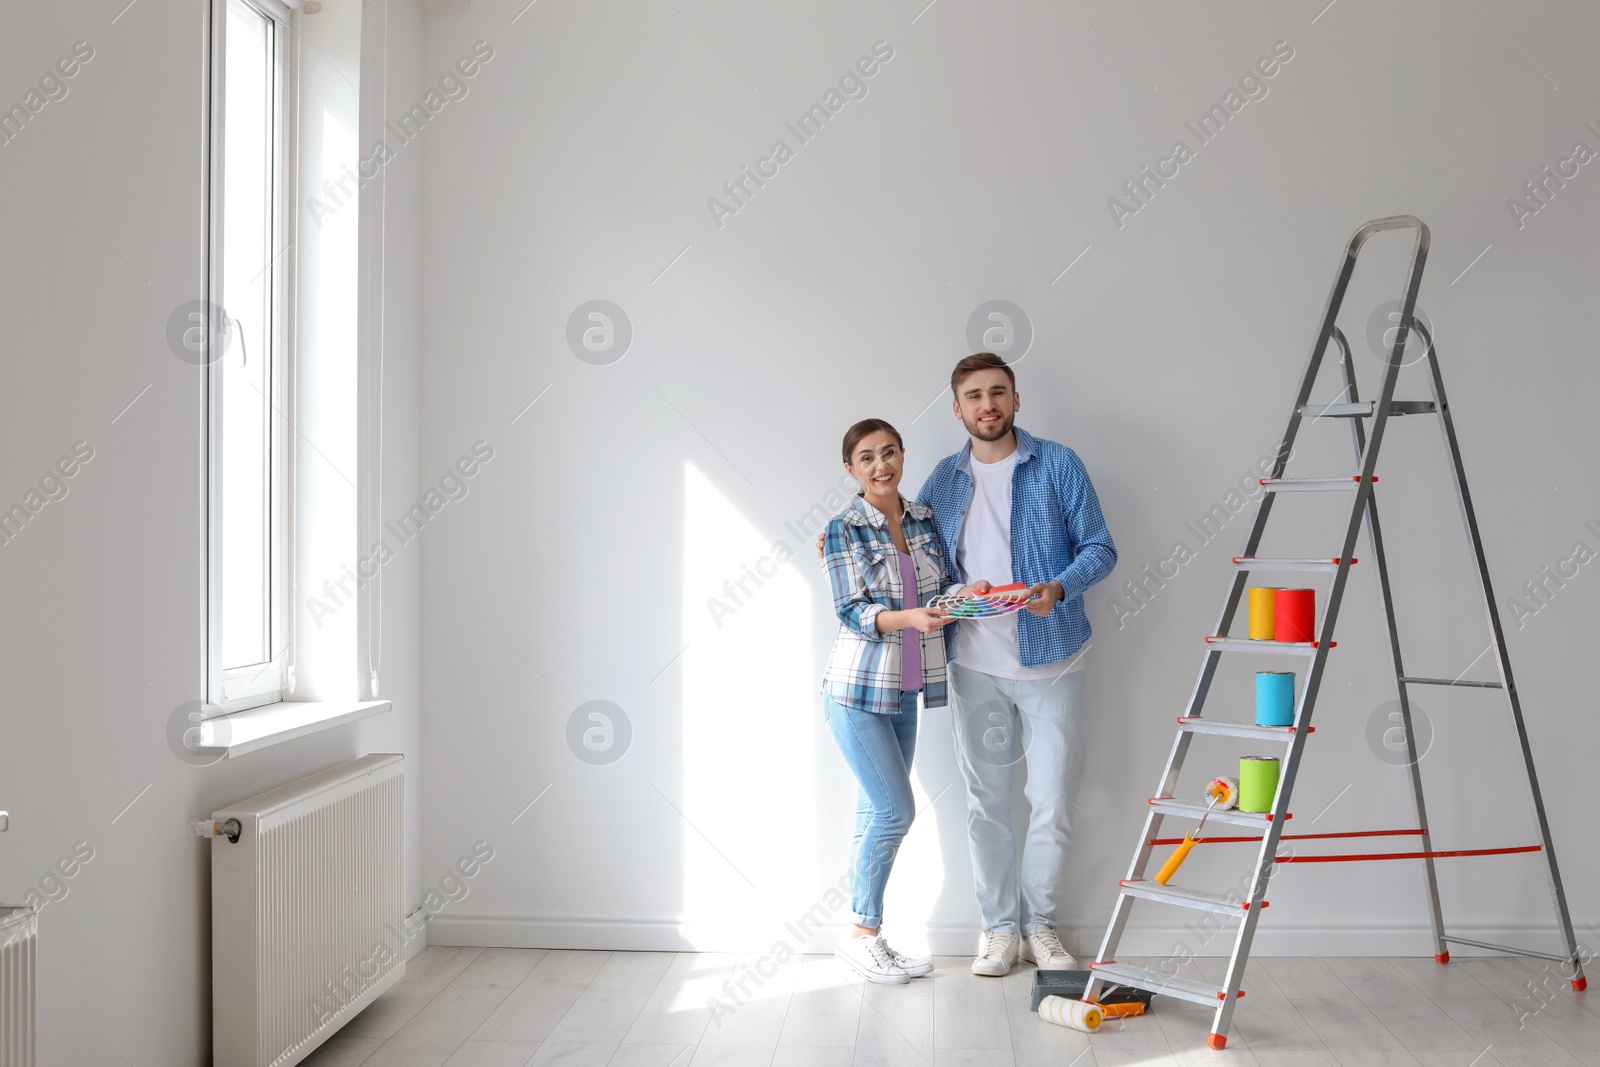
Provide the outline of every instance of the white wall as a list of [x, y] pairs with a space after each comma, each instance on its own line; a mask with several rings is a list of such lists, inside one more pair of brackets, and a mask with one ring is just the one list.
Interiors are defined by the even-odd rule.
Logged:
[[[1591, 329], [1598, 174], [1590, 164], [1520, 229], [1506, 201], [1580, 139], [1598, 150], [1593, 10], [1564, 2], [1529, 20], [1508, 3], [1235, 2], [1194, 7], [1085, 3], [568, 4], [507, 2], [433, 8], [426, 23], [425, 83], [483, 39], [495, 56], [424, 134], [424, 482], [482, 439], [496, 456], [428, 531], [423, 584], [427, 770], [424, 871], [443, 870], [477, 837], [493, 841], [499, 857], [433, 925], [434, 942], [767, 949], [844, 871], [855, 786], [821, 723], [815, 686], [834, 630], [824, 580], [791, 526], [835, 485], [837, 439], [855, 418], [885, 416], [906, 431], [912, 487], [963, 438], [940, 395], [974, 309], [995, 298], [1022, 306], [1036, 337], [1020, 368], [1024, 428], [1075, 447], [1095, 478], [1123, 562], [1090, 597], [1090, 764], [1063, 922], [1071, 944], [1093, 951], [1219, 606], [1243, 517], [1120, 628], [1107, 599], [1154, 563], [1277, 441], [1344, 240], [1369, 217], [1415, 212], [1434, 232], [1421, 303], [1436, 328], [1495, 577], [1505, 598], [1581, 540], [1599, 548]], [[1598, 863], [1587, 822], [1587, 767], [1600, 733], [1587, 669], [1600, 587], [1588, 566], [1510, 639], [1576, 918], [1595, 920]], [[1421, 674], [1457, 674], [1485, 641], [1433, 423], [1394, 423], [1381, 471], [1409, 665]], [[1405, 778], [1368, 749], [1368, 719], [1394, 694], [1371, 573], [1358, 571], [1294, 807], [1316, 830], [1406, 826]], [[1506, 719], [1487, 695], [1420, 692], [1439, 737], [1423, 763], [1439, 848], [1535, 841]], [[1286, 868], [1258, 943], [1267, 951], [1429, 952], [1416, 864]], [[977, 928], [945, 711], [925, 715], [915, 777], [930, 805], [912, 831], [890, 892], [887, 929], [900, 942], [964, 949]], [[1445, 913], [1458, 933], [1549, 944], [1549, 901], [1536, 860], [1443, 860]], [[1152, 164], [1280, 40], [1294, 57], [1152, 200], [1119, 228], [1106, 201]], [[568, 349], [568, 316], [595, 298], [624, 307], [634, 335], [621, 361], [595, 366]], [[801, 146], [786, 128], [880, 40], [895, 54], [814, 140]], [[1397, 286], [1398, 242], [1377, 242], [1344, 320], [1371, 393], [1368, 313]], [[631, 746], [611, 765], [583, 763], [568, 742], [569, 717], [596, 699], [624, 709]], [[800, 556], [718, 627], [704, 601], [778, 543]], [[706, 202], [780, 138], [796, 155], [720, 227]], [[1292, 500], [1266, 551], [1327, 553], [1337, 517]], [[1346, 429], [1319, 425], [1304, 433], [1300, 474], [1348, 470]], [[1249, 671], [1274, 664], [1229, 663], [1210, 712], [1247, 717]], [[1136, 913], [1134, 951], [1169, 951], [1178, 920], [1151, 907]], [[1185, 790], [1230, 767], [1239, 748], [1195, 746]], [[1220, 889], [1247, 861], [1219, 846], [1189, 861]]]
[[[1215, 612], [1242, 519], [1119, 629], [1107, 599], [1176, 541], [1275, 440], [1341, 241], [1367, 217], [1410, 210], [1435, 230], [1422, 304], [1436, 324], [1502, 598], [1598, 534], [1588, 302], [1597, 210], [1588, 166], [1519, 230], [1505, 202], [1590, 132], [1592, 14], [1568, 4], [1533, 24], [1507, 6], [1243, 5], [1178, 16], [1116, 5], [808, 5], [803, 12], [703, 5], [474, 4], [429, 15], [395, 4], [388, 99], [394, 112], [417, 101], [480, 39], [496, 52], [392, 164], [386, 500], [409, 507], [481, 441], [494, 453], [387, 572], [384, 692], [394, 714], [202, 770], [181, 765], [166, 747], [167, 718], [199, 687], [201, 520], [199, 382], [164, 342], [167, 315], [201, 288], [201, 3], [7, 6], [0, 35], [0, 102], [15, 102], [78, 40], [96, 56], [0, 155], [0, 314], [7, 342], [0, 405], [0, 504], [17, 501], [80, 439], [95, 457], [0, 555], [0, 799], [15, 821], [0, 843], [0, 899], [20, 899], [81, 839], [96, 853], [42, 917], [43, 1063], [203, 1063], [207, 1053], [209, 943], [205, 849], [185, 824], [225, 802], [369, 750], [411, 756], [413, 898], [480, 837], [498, 856], [435, 921], [434, 941], [769, 947], [843, 872], [854, 786], [817, 716], [815, 684], [833, 632], [825, 586], [791, 523], [827, 498], [838, 434], [867, 413], [891, 418], [908, 434], [914, 483], [962, 437], [936, 400], [980, 302], [1007, 298], [1025, 309], [1037, 338], [1021, 366], [1025, 427], [1075, 446], [1096, 478], [1124, 563], [1091, 599], [1093, 751], [1069, 896], [1068, 938], [1092, 949]], [[1597, 741], [1584, 656], [1597, 621], [1595, 583], [1587, 566], [1510, 637], [1577, 920], [1594, 922], [1596, 857], [1582, 816], [1587, 759]], [[1384, 496], [1414, 670], [1453, 674], [1482, 646], [1432, 425], [1393, 426]], [[1370, 574], [1356, 586], [1298, 806], [1321, 829], [1404, 824], [1403, 778], [1369, 752], [1365, 727], [1389, 692]], [[1399, 864], [1286, 870], [1262, 942], [1277, 950], [1424, 951], [1417, 871]], [[1440, 847], [1532, 841], [1503, 723], [1481, 693], [1422, 696], [1440, 736], [1424, 762]], [[896, 941], [961, 948], [976, 923], [945, 712], [925, 716], [917, 787], [931, 802], [908, 841], [889, 900]], [[1465, 932], [1538, 940], [1547, 915], [1537, 866], [1516, 858], [1445, 863], [1445, 913]], [[1117, 229], [1105, 203], [1280, 39], [1296, 57], [1149, 205]], [[869, 88], [719, 229], [705, 202], [776, 139], [879, 39], [896, 50]], [[563, 336], [570, 314], [595, 298], [627, 309], [632, 347], [611, 366], [579, 361]], [[573, 713], [599, 699], [624, 709], [632, 739], [614, 764], [583, 763], [567, 740]], [[704, 598], [776, 550], [800, 554], [718, 627]], [[1338, 429], [1303, 453], [1308, 470], [1342, 470]], [[1164, 951], [1175, 939], [1156, 912], [1139, 950]], [[1195, 778], [1223, 769], [1236, 750], [1196, 752]], [[1307, 522], [1279, 550], [1322, 550]], [[1218, 690], [1243, 708], [1247, 667]], [[1346, 322], [1360, 346], [1367, 307]]]
[[[85, 439], [95, 456], [0, 554], [0, 665], [7, 691], [0, 708], [0, 806], [12, 811], [12, 830], [0, 838], [0, 900], [19, 900], [82, 840], [95, 854], [40, 917], [40, 1064], [209, 1063], [210, 968], [208, 848], [187, 826], [226, 803], [366, 752], [403, 752], [411, 759], [411, 897], [419, 899], [417, 820], [421, 793], [417, 557], [397, 559], [388, 573], [385, 695], [396, 704], [392, 714], [204, 768], [184, 766], [167, 747], [169, 716], [200, 693], [202, 521], [199, 371], [174, 357], [164, 336], [170, 312], [202, 292], [202, 2], [7, 5], [0, 17], [0, 98], [13, 103], [77, 41], [89, 41], [95, 56], [1, 153], [0, 322], [4, 322], [4, 388], [0, 390], [0, 501], [19, 502], [57, 458]], [[414, 496], [418, 418], [416, 159], [395, 162], [391, 190], [388, 499]], [[395, 3], [389, 90], [409, 98], [420, 53], [420, 15], [414, 4]], [[376, 44], [368, 33], [367, 65], [376, 70]]]

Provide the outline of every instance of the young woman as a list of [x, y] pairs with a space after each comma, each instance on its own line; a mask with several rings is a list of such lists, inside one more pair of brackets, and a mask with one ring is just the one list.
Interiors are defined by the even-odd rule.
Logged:
[[942, 627], [956, 620], [923, 604], [951, 585], [930, 509], [899, 496], [904, 452], [899, 432], [883, 420], [867, 419], [852, 426], [843, 439], [843, 464], [862, 490], [826, 530], [823, 559], [841, 626], [824, 675], [825, 720], [861, 787], [852, 858], [853, 928], [834, 953], [871, 982], [900, 984], [934, 969], [930, 961], [910, 959], [891, 948], [880, 934], [885, 886], [897, 851], [915, 816], [910, 771], [915, 745], [919, 692], [926, 708], [946, 705], [946, 659]]

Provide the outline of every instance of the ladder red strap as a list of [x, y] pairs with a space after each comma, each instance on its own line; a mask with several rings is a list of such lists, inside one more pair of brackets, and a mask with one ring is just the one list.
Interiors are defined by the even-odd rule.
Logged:
[[1385, 853], [1354, 855], [1274, 857], [1275, 863], [1307, 862], [1338, 862], [1372, 860], [1407, 859], [1498, 855], [1535, 852], [1542, 850], [1542, 845], [1483, 849], [1441, 851], [1437, 850], [1396, 853]]
[[[1372, 860], [1439, 858], [1516, 854], [1542, 851], [1542, 845], [1456, 850], [1430, 850], [1403, 852], [1317, 856], [1296, 856], [1274, 857], [1275, 863], [1310, 862], [1346, 862]], [[1352, 831], [1281, 835], [1279, 840], [1304, 840], [1396, 836], [1421, 836], [1425, 831], [1417, 827], [1400, 829]], [[1225, 836], [1201, 838], [1202, 843], [1240, 843], [1261, 841], [1261, 836]], [[1183, 838], [1158, 838], [1148, 840], [1147, 844], [1152, 846], [1181, 844]]]

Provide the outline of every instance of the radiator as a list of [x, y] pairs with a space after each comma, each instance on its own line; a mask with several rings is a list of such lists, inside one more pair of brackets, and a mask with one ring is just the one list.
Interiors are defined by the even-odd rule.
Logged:
[[402, 755], [369, 755], [256, 796], [212, 815], [223, 834], [212, 839], [213, 1044], [215, 1067], [288, 1067], [301, 1061], [404, 974], [403, 879], [404, 760]]
[[0, 905], [0, 1067], [34, 1067], [36, 1046], [36, 996], [37, 914], [33, 908]]

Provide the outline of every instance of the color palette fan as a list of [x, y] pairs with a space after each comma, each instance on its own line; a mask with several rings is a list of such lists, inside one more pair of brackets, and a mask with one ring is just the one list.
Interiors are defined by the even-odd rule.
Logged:
[[1030, 598], [1029, 585], [1018, 583], [992, 589], [985, 594], [954, 594], [938, 596], [929, 602], [928, 607], [946, 612], [951, 616], [963, 619], [980, 619], [998, 617], [1013, 613], [1023, 608]]

